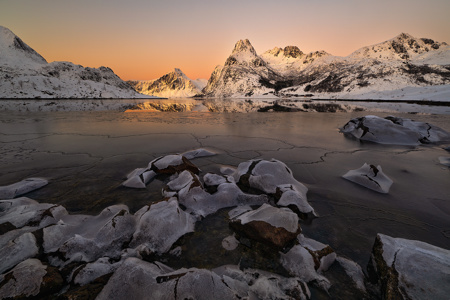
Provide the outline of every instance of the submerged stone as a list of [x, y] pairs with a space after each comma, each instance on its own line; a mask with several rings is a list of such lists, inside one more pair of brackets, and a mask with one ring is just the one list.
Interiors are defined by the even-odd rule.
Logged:
[[393, 181], [382, 171], [381, 166], [368, 165], [366, 162], [361, 168], [355, 170], [351, 170], [344, 174], [343, 178], [356, 183], [373, 190], [382, 193], [388, 193]]
[[193, 150], [182, 153], [183, 154], [181, 155], [190, 160], [191, 159], [202, 157], [214, 156], [216, 153], [210, 151], [202, 148], [199, 149]]

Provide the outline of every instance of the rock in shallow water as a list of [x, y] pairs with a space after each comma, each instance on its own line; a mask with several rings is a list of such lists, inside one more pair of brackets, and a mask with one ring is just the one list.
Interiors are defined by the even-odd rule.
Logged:
[[378, 284], [382, 299], [448, 299], [450, 294], [450, 250], [443, 249], [423, 242], [399, 238], [395, 238], [382, 234], [378, 234], [373, 247], [370, 261], [367, 268], [369, 273], [369, 277], [372, 283]]
[[173, 198], [167, 201], [164, 201], [151, 205], [149, 209], [139, 217], [137, 229], [130, 244], [131, 249], [142, 245], [152, 252], [160, 254], [167, 252], [178, 239], [187, 233], [194, 231], [195, 223], [195, 218], [191, 215], [181, 210], [176, 199]]
[[262, 206], [255, 210], [243, 213], [231, 220], [230, 225], [236, 231], [245, 235], [254, 240], [265, 243], [277, 248], [284, 248], [289, 243], [294, 240], [301, 231], [298, 216], [289, 209], [282, 209], [273, 207], [267, 204], [263, 204]]
[[73, 261], [78, 261], [91, 262], [96, 260], [101, 257], [106, 256], [113, 258], [119, 258], [124, 244], [130, 241], [131, 237], [135, 230], [136, 226], [136, 221], [134, 216], [129, 214], [127, 205], [115, 205], [105, 208], [98, 216], [78, 215], [69, 215], [62, 217], [57, 224], [44, 228], [43, 232], [44, 244], [43, 244], [45, 253], [51, 254], [56, 253], [55, 257], [51, 259], [52, 265], [61, 266]]
[[97, 299], [184, 299], [306, 299], [310, 299], [310, 293], [307, 285], [296, 278], [287, 278], [267, 272], [256, 270], [248, 270], [242, 271], [236, 266], [223, 266], [211, 271], [197, 268], [174, 270], [158, 262], [150, 263], [134, 258], [129, 258], [117, 270], [99, 295]]
[[198, 216], [204, 217], [217, 211], [222, 208], [231, 207], [241, 205], [260, 205], [268, 201], [267, 195], [253, 195], [242, 192], [233, 180], [228, 180], [224, 177], [217, 175], [213, 176], [209, 174], [205, 174], [205, 181], [210, 184], [218, 184], [215, 187], [215, 192], [211, 194], [205, 190], [196, 175], [188, 171], [184, 171], [168, 183], [169, 190], [164, 191], [164, 196], [173, 196], [177, 197], [179, 201], [188, 211]]
[[348, 180], [356, 183], [373, 190], [382, 193], [388, 193], [391, 186], [393, 182], [382, 170], [380, 166], [369, 165], [366, 163], [360, 168], [355, 170], [351, 170], [346, 173], [342, 177]]
[[291, 275], [299, 277], [303, 281], [308, 282], [312, 282], [324, 290], [328, 290], [331, 285], [328, 279], [321, 275], [322, 272], [327, 270], [334, 262], [336, 258], [336, 254], [331, 247], [314, 240], [307, 238], [300, 234], [298, 237], [299, 244], [290, 249], [286, 254], [281, 253], [281, 257], [280, 261], [283, 266]]
[[7, 186], [0, 186], [0, 200], [11, 199], [16, 197], [27, 193], [40, 188], [48, 184], [48, 180], [41, 178], [29, 178]]
[[389, 116], [385, 118], [381, 118], [373, 115], [368, 115], [368, 116], [352, 119], [340, 129], [341, 132], [348, 136], [354, 137], [361, 140], [384, 144], [409, 145], [417, 145], [427, 143], [435, 143], [450, 140], [450, 133], [436, 126], [427, 123], [414, 121], [410, 119], [405, 119], [397, 117]]

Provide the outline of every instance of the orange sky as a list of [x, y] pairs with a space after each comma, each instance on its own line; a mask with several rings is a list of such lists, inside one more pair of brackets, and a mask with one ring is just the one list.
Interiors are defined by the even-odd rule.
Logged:
[[0, 0], [0, 24], [10, 29], [49, 61], [68, 61], [90, 67], [109, 66], [124, 80], [135, 79], [144, 80], [157, 78], [177, 67], [193, 79], [208, 78], [216, 65], [222, 65], [238, 40], [248, 38], [259, 54], [276, 46], [296, 45], [304, 52], [323, 50], [335, 55], [344, 56], [363, 46], [374, 44], [391, 38], [404, 31], [416, 37], [426, 37], [450, 43], [450, 1], [446, 0], [377, 0], [315, 0], [230, 0], [226, 1], [210, 0], [192, 0], [188, 1], [174, 0], [157, 1], [139, 0], [124, 1], [112, 0], [38, 0]]

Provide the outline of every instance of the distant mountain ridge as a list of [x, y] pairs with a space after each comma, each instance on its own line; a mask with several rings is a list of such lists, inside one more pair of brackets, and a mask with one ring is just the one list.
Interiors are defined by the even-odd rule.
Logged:
[[0, 26], [0, 98], [148, 98], [150, 97], [136, 93], [131, 86], [119, 78], [111, 69], [106, 67], [94, 68], [85, 67], [68, 62], [55, 62], [49, 63], [38, 53], [7, 28]]
[[176, 68], [172, 71], [155, 80], [143, 81], [127, 81], [137, 92], [148, 95], [152, 95], [162, 97], [191, 97], [200, 94], [202, 90], [206, 85], [207, 81], [202, 79], [192, 80], [185, 75], [180, 69]]
[[450, 84], [450, 46], [445, 43], [424, 38], [420, 39], [415, 38], [408, 34], [403, 33], [389, 40], [372, 46], [362, 47], [346, 57], [334, 56], [324, 51], [316, 51], [306, 54], [295, 46], [288, 46], [284, 48], [274, 48], [258, 55], [249, 40], [241, 40], [237, 42], [231, 54], [222, 66], [217, 66], [211, 75], [207, 85], [203, 90], [203, 95], [211, 97], [250, 97], [273, 96], [295, 96], [312, 95], [320, 97], [347, 97], [376, 91], [397, 90], [408, 87], [424, 87]]

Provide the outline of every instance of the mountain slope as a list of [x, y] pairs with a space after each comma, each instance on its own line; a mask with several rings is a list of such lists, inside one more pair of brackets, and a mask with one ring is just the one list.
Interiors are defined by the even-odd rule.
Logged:
[[406, 87], [419, 87], [443, 85], [450, 85], [450, 47], [445, 43], [436, 42], [429, 39], [418, 39], [403, 33], [398, 36], [385, 42], [359, 49], [347, 57], [341, 57], [333, 56], [323, 51], [318, 51], [307, 54], [303, 53], [298, 47], [290, 46], [283, 48], [273, 48], [259, 56], [248, 40], [238, 42], [224, 66], [218, 66], [213, 72], [203, 93], [207, 96], [223, 97], [268, 96], [299, 96], [312, 94], [316, 97], [340, 97], [344, 95], [354, 95], [384, 90], [399, 90]]
[[138, 92], [143, 94], [164, 97], [191, 97], [195, 95], [200, 94], [202, 89], [205, 87], [206, 83], [203, 79], [192, 80], [185, 75], [180, 69], [175, 68], [174, 71], [164, 75], [156, 80], [144, 81], [128, 81], [129, 84]]
[[56, 62], [48, 63], [45, 59], [7, 28], [0, 26], [0, 98], [145, 98], [149, 98], [135, 92], [129, 85], [122, 80], [110, 69], [106, 67], [94, 68], [84, 67], [68, 62]]

